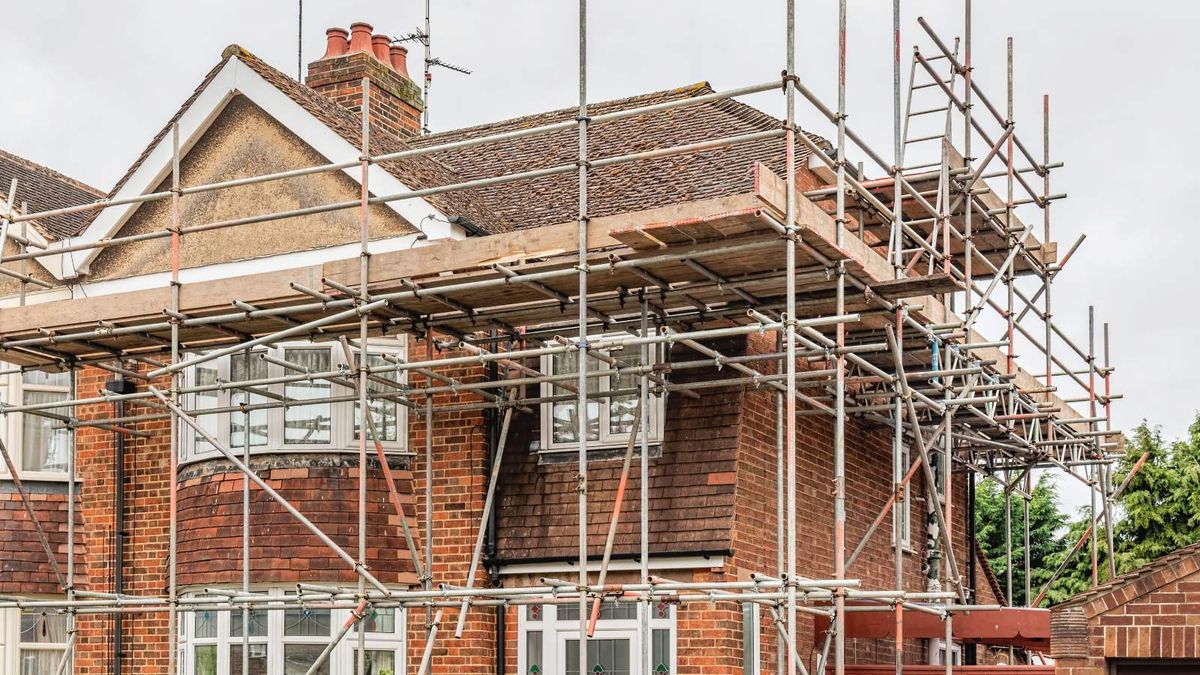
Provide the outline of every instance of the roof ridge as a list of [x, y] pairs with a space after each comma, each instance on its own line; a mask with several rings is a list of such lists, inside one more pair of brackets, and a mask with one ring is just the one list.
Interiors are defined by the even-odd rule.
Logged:
[[50, 177], [72, 186], [79, 190], [93, 194], [98, 197], [106, 196], [104, 192], [84, 182], [26, 158], [4, 150], [0, 148], [0, 157], [16, 163], [21, 164], [34, 171], [42, 173]]
[[1062, 602], [1058, 607], [1083, 603], [1110, 593], [1136, 582], [1192, 555], [1200, 555], [1200, 541], [1196, 541], [1164, 554], [1135, 569], [1107, 580], [1094, 588], [1081, 592]]
[[[588, 107], [625, 109], [635, 102], [667, 97], [672, 98], [690, 98], [715, 92], [707, 80], [687, 85], [633, 95], [621, 98], [587, 103]], [[418, 137], [420, 145], [426, 145], [427, 139], [433, 139], [445, 135], [470, 133], [492, 128], [508, 126], [521, 121], [536, 117], [555, 117], [575, 115], [578, 113], [578, 105], [514, 116], [510, 118], [463, 127], [448, 129]]]

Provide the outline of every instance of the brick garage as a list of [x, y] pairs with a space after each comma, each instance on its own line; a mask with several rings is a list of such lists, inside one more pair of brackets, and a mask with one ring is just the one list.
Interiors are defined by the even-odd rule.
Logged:
[[1200, 669], [1200, 542], [1176, 551], [1053, 608], [1052, 631], [1052, 653], [1057, 662], [1057, 672], [1063, 675], [1133, 675], [1143, 673], [1193, 673]]

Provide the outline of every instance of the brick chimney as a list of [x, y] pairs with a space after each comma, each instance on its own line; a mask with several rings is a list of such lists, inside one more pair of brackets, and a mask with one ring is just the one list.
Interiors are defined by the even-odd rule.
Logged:
[[423, 105], [420, 88], [408, 74], [406, 60], [407, 48], [390, 45], [390, 37], [374, 33], [371, 24], [358, 22], [351, 25], [349, 32], [339, 27], [326, 30], [327, 48], [321, 59], [309, 64], [305, 84], [357, 115], [361, 109], [361, 81], [365, 76], [370, 82], [370, 114], [373, 122], [399, 137], [420, 134]]

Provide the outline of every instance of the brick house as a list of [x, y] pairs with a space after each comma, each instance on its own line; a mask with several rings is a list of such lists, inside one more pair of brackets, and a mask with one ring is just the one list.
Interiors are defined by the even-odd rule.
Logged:
[[[115, 199], [169, 189], [172, 128], [180, 129], [182, 185], [196, 185], [359, 158], [361, 79], [370, 80], [371, 153], [396, 152], [574, 118], [572, 109], [419, 137], [421, 102], [400, 50], [371, 40], [371, 26], [356, 23], [351, 32], [331, 28], [326, 56], [310, 65], [306, 84], [298, 84], [242, 48], [233, 45], [112, 190]], [[775, 394], [740, 383], [656, 398], [649, 416], [650, 567], [655, 575], [681, 581], [746, 580], [750, 573], [776, 569]], [[84, 425], [75, 435], [75, 586], [91, 592], [154, 596], [165, 593], [170, 484], [170, 416], [151, 406], [110, 402], [99, 394], [170, 387], [166, 379], [147, 380], [155, 357], [131, 355], [121, 373], [86, 365], [71, 377], [32, 370], [5, 376], [4, 402], [66, 400], [71, 390], [98, 399], [73, 413]], [[295, 594], [297, 584], [352, 584], [356, 574], [259, 489], [253, 486], [199, 434], [182, 429], [177, 481], [179, 586], [184, 594], [241, 587]], [[240, 407], [279, 398], [322, 399], [351, 391], [333, 377], [269, 385], [256, 394], [215, 387], [184, 402], [193, 411], [218, 411], [201, 418], [208, 433], [237, 452], [245, 448], [251, 468], [347, 551], [357, 545], [358, 433], [353, 400], [248, 411]], [[478, 408], [437, 414], [429, 435], [434, 465], [425, 466], [426, 421], [398, 400], [370, 404], [409, 523], [423, 546], [431, 542], [433, 579], [464, 584], [499, 436], [499, 414]], [[515, 418], [499, 470], [498, 499], [476, 585], [523, 585], [576, 572], [576, 486], [570, 404], [548, 403]], [[371, 206], [372, 250], [399, 251], [422, 246], [435, 262], [447, 243], [571, 221], [577, 208], [572, 175], [562, 173], [531, 181]], [[358, 215], [344, 210], [183, 236], [183, 283], [284, 270], [357, 254]], [[781, 173], [784, 160], [780, 144], [765, 141], [595, 172], [592, 217], [666, 208], [681, 201], [722, 198], [752, 189], [757, 164]], [[753, 605], [664, 603], [652, 609], [650, 651], [657, 672], [754, 673], [775, 670], [777, 637], [770, 617]], [[472, 608], [462, 638], [443, 637], [434, 649], [433, 672], [565, 673], [578, 625], [571, 606]], [[166, 238], [148, 238], [30, 264], [30, 274], [54, 287], [29, 292], [30, 306], [66, 301], [81, 289], [91, 297], [166, 291], [171, 254]], [[369, 184], [376, 195], [575, 161], [574, 130], [373, 165]], [[739, 102], [721, 99], [597, 128], [589, 143], [601, 155], [779, 128], [780, 121]], [[68, 494], [63, 454], [71, 438], [50, 418], [9, 412], [4, 433], [58, 559], [65, 571]], [[168, 656], [167, 615], [161, 612], [80, 615], [73, 662], [79, 672], [165, 672]], [[356, 168], [181, 198], [184, 223], [203, 223], [359, 198]], [[829, 577], [832, 571], [831, 419], [804, 415], [799, 423], [799, 557], [805, 577]], [[250, 664], [254, 673], [302, 673], [349, 615], [340, 609], [250, 613]], [[860, 540], [894, 489], [891, 428], [855, 418], [847, 427], [848, 539]], [[336, 343], [316, 335], [192, 367], [183, 378], [190, 387], [279, 377], [291, 364], [317, 372], [355, 367]], [[2, 481], [4, 532], [0, 595], [55, 597], [62, 585], [10, 480]], [[588, 412], [596, 427], [588, 488], [591, 556], [600, 557], [632, 417], [631, 401], [613, 399]], [[409, 588], [421, 583], [380, 466], [371, 460], [368, 470], [369, 569], [388, 588]], [[240, 671], [242, 618], [234, 612], [181, 612], [180, 666], [187, 675]], [[0, 616], [0, 673], [51, 673], [66, 640], [63, 616], [5, 611]], [[425, 649], [426, 610], [380, 610], [365, 622], [370, 673], [411, 671]], [[104, 210], [97, 218], [37, 225], [45, 244], [160, 232], [169, 220], [167, 201]], [[965, 474], [954, 474], [952, 532], [957, 559], [974, 563], [978, 604], [1002, 603], [994, 577], [968, 537]], [[904, 501], [904, 588], [917, 592], [927, 588], [924, 499]], [[597, 635], [617, 664], [638, 658], [638, 604], [606, 608]], [[30, 204], [44, 208], [93, 200], [101, 193], [44, 170], [29, 170]], [[401, 325], [366, 348], [370, 363], [388, 363], [457, 348], [429, 341]], [[885, 532], [876, 534], [848, 574], [870, 589], [893, 586], [892, 543]], [[610, 581], [638, 580], [637, 502], [625, 500]], [[501, 376], [485, 365], [467, 364], [409, 376], [410, 387], [479, 382]], [[704, 95], [713, 90], [703, 83], [595, 105], [600, 113]], [[907, 662], [929, 664], [957, 653], [961, 646], [914, 638], [904, 647]], [[890, 663], [893, 647], [889, 639], [851, 640], [847, 652], [853, 663]], [[775, 348], [765, 335], [714, 340], [723, 354], [750, 359]], [[824, 637], [803, 614], [796, 648], [811, 663]], [[672, 376], [679, 385], [734, 375], [703, 364]], [[353, 640], [338, 646], [324, 672], [353, 673]], [[679, 344], [651, 356], [656, 363], [684, 363], [696, 355]], [[526, 364], [549, 373], [571, 372], [570, 362], [546, 358]], [[242, 565], [243, 499], [248, 498], [250, 566]], [[476, 399], [450, 386], [435, 402], [449, 407]], [[130, 434], [114, 433], [102, 420], [135, 414]], [[21, 285], [7, 277], [0, 286], [10, 309]], [[829, 181], [803, 168], [798, 180], [808, 187]], [[431, 505], [435, 532], [422, 530]], [[924, 495], [919, 475], [910, 494]]]
[[1146, 565], [1080, 594], [1053, 608], [1051, 625], [1056, 672], [1068, 675], [1132, 675], [1140, 673], [1191, 673], [1200, 667], [1200, 542], [1181, 548]]

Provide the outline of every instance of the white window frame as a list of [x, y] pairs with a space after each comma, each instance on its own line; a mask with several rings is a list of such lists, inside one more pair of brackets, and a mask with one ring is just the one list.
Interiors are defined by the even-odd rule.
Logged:
[[[934, 638], [929, 640], [929, 665], [945, 665], [945, 639]], [[959, 642], [951, 641], [949, 653], [951, 657], [952, 665], [962, 665], [962, 646]]]
[[[543, 675], [566, 672], [563, 668], [566, 656], [566, 641], [579, 639], [579, 622], [575, 619], [558, 620], [558, 604], [543, 604], [541, 608], [541, 620], [529, 620], [527, 606], [518, 606], [518, 673], [528, 675], [529, 657], [527, 653], [527, 632], [541, 630]], [[598, 619], [593, 639], [628, 639], [630, 643], [630, 670], [634, 673], [651, 672], [640, 665], [644, 651], [641, 641], [640, 625], [642, 614], [647, 608], [644, 602], [636, 602], [637, 613], [634, 619]], [[649, 624], [651, 641], [655, 630], [669, 630], [670, 658], [670, 671], [672, 675], [678, 672], [677, 631], [678, 617], [676, 604], [668, 604], [669, 618], [651, 618]]]
[[[597, 399], [600, 405], [599, 424], [599, 438], [587, 440], [588, 448], [601, 449], [624, 447], [628, 443], [629, 433], [611, 433], [610, 428], [610, 397]], [[547, 453], [577, 451], [579, 441], [555, 442], [553, 438], [553, 414], [554, 402], [547, 402], [540, 405], [540, 452]], [[656, 444], [662, 442], [665, 413], [665, 395], [649, 394], [648, 441]], [[540, 386], [540, 396], [545, 397], [560, 396], [573, 393], [556, 383], [543, 381]], [[587, 373], [607, 372], [613, 369], [610, 365], [598, 359], [589, 357]], [[549, 376], [554, 374], [554, 355], [542, 355], [541, 360], [541, 372]], [[650, 365], [662, 362], [661, 344], [652, 344], [648, 346]], [[595, 378], [600, 383], [598, 389], [602, 391], [610, 390], [611, 375], [602, 375]], [[634, 350], [635, 356], [642, 347], [638, 344], [613, 351], [619, 361], [622, 354]], [[574, 386], [577, 380], [572, 380], [567, 383]]]
[[[914, 476], [904, 487], [904, 500], [894, 512], [901, 518], [901, 535], [900, 548], [907, 553], [913, 553], [912, 540], [912, 531], [911, 508], [913, 500], [913, 485], [918, 476]], [[901, 479], [911, 466], [911, 448], [906, 444], [902, 444], [899, 462]], [[893, 527], [890, 538], [891, 542], [895, 545], [895, 531]], [[894, 489], [895, 485], [894, 479], [892, 483]]]
[[[0, 415], [0, 431], [8, 448], [15, 467], [23, 480], [40, 481], [67, 481], [67, 471], [54, 471], [26, 470], [24, 466], [23, 437], [24, 412]], [[0, 377], [0, 400], [15, 406], [23, 404], [25, 391], [37, 391], [63, 393], [69, 398], [70, 386], [27, 384], [24, 380], [24, 373], [12, 373]], [[8, 476], [8, 467], [0, 463], [0, 476]], [[0, 363], [0, 367], [6, 369], [15, 368], [14, 364]]]
[[[270, 408], [266, 410], [268, 432], [266, 445], [251, 446], [251, 454], [358, 451], [358, 441], [354, 435], [356, 401], [331, 402], [331, 440], [327, 443], [284, 444], [284, 409]], [[285, 350], [310, 349], [330, 352], [331, 370], [344, 368], [348, 379], [353, 380], [355, 365], [347, 362], [340, 343], [314, 343], [305, 341], [280, 343], [264, 350], [273, 358], [284, 359]], [[181, 424], [180, 462], [190, 462], [220, 457], [218, 450], [198, 448], [195, 430]], [[382, 448], [390, 454], [408, 454], [407, 406], [397, 403], [397, 438], [393, 441], [381, 441]], [[212, 416], [203, 416], [196, 418], [203, 423], [206, 418], [217, 418], [215, 438], [238, 456], [244, 451], [241, 443], [231, 446], [231, 425], [234, 413], [225, 412]], [[187, 387], [196, 385], [196, 367], [214, 366], [221, 382], [231, 381], [232, 356], [226, 356], [185, 369], [184, 380]], [[368, 341], [368, 354], [393, 354], [403, 361], [408, 346], [403, 335], [395, 339], [373, 339]], [[267, 362], [267, 378], [274, 378], [299, 372]], [[219, 389], [215, 407], [224, 408], [231, 404], [233, 389]], [[355, 389], [331, 383], [330, 395], [334, 397], [355, 395]], [[284, 393], [286, 382], [261, 388], [278, 396]], [[196, 404], [197, 395], [189, 394], [184, 397], [184, 407], [190, 411]], [[397, 371], [400, 384], [407, 383], [407, 371]]]
[[0, 610], [0, 668], [3, 672], [20, 673], [22, 652], [27, 649], [53, 651], [59, 655], [66, 649], [66, 643], [23, 643], [20, 639], [22, 610], [18, 609]]
[[[181, 675], [195, 675], [195, 653], [197, 647], [216, 646], [216, 673], [232, 673], [231, 647], [242, 645], [241, 635], [231, 635], [232, 613], [241, 611], [235, 610], [216, 612], [217, 626], [215, 638], [195, 638], [196, 612], [184, 612], [180, 614], [180, 651], [182, 662]], [[268, 675], [283, 675], [285, 645], [301, 644], [326, 646], [350, 617], [352, 609], [332, 609], [330, 616], [330, 634], [326, 636], [288, 636], [284, 635], [285, 621], [285, 610], [271, 610], [267, 612], [267, 635], [263, 637], [250, 637], [251, 644], [267, 644]], [[365, 647], [366, 651], [391, 650], [396, 654], [394, 675], [400, 675], [407, 672], [407, 610], [401, 607], [395, 608], [394, 633], [366, 632]], [[353, 628], [335, 648], [328, 661], [330, 675], [354, 675], [354, 655], [358, 646], [357, 631]], [[256, 589], [276, 596], [295, 592], [295, 587]]]

